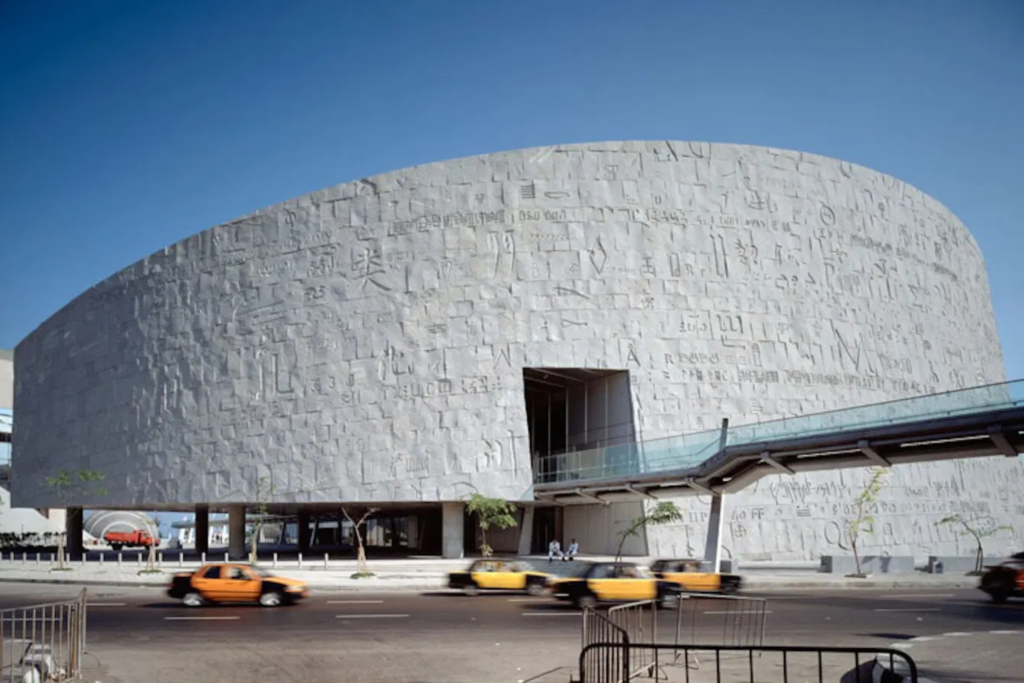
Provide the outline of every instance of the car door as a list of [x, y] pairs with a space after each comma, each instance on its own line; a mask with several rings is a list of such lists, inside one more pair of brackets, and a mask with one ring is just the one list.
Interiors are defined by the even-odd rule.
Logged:
[[223, 584], [222, 575], [223, 567], [219, 565], [211, 565], [200, 569], [193, 576], [191, 580], [192, 587], [197, 591], [206, 599], [212, 601], [219, 601], [223, 599]]
[[596, 565], [590, 572], [587, 578], [587, 585], [591, 592], [596, 596], [598, 600], [607, 601], [615, 601], [620, 600], [621, 589], [615, 576], [615, 567], [612, 565]]
[[677, 567], [669, 568], [674, 570], [664, 574], [666, 580], [671, 581], [679, 585], [683, 590], [696, 592], [715, 591], [719, 590], [721, 576], [717, 574], [699, 571], [699, 565], [695, 563], [679, 563]]
[[227, 565], [221, 579], [222, 589], [224, 596], [223, 600], [231, 602], [249, 602], [258, 600], [262, 581], [247, 568], [239, 565]]
[[503, 579], [502, 575], [499, 571], [500, 567], [500, 563], [493, 561], [482, 561], [475, 564], [471, 571], [471, 575], [475, 583], [482, 589], [494, 589], [501, 588]]
[[657, 595], [657, 586], [656, 581], [653, 577], [647, 576], [636, 566], [621, 566], [616, 569], [615, 591], [618, 596], [616, 600], [629, 600], [627, 601], [654, 599]]
[[510, 590], [524, 590], [526, 586], [526, 576], [523, 567], [513, 563], [504, 563], [500, 571], [502, 578], [501, 582], [502, 588]]

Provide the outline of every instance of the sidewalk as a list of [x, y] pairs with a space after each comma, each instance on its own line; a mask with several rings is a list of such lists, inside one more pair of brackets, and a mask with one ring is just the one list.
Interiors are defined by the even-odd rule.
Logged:
[[[457, 559], [423, 558], [405, 559], [368, 559], [368, 569], [376, 575], [372, 578], [354, 579], [350, 577], [358, 570], [354, 559], [325, 559], [322, 555], [318, 558], [304, 558], [301, 564], [294, 559], [275, 561], [261, 558], [259, 566], [271, 572], [306, 581], [310, 587], [323, 590], [404, 591], [436, 590], [445, 588], [447, 572], [467, 569], [473, 558]], [[164, 586], [175, 572], [195, 571], [201, 564], [198, 559], [180, 561], [175, 553], [159, 564], [159, 573], [140, 573], [145, 567], [144, 561], [124, 558], [119, 566], [115, 558], [99, 561], [94, 557], [85, 562], [79, 561], [69, 562], [67, 571], [56, 571], [48, 560], [35, 561], [31, 556], [25, 561], [6, 556], [0, 562], [0, 582], [20, 582], [120, 586]], [[975, 588], [979, 582], [976, 577], [949, 574], [935, 575], [918, 572], [912, 575], [876, 575], [863, 580], [805, 570], [740, 567], [744, 582], [744, 591], [755, 592], [806, 589], [850, 589], [927, 588], [938, 589]], [[578, 563], [557, 561], [549, 563], [546, 557], [522, 557], [541, 571], [563, 576], [574, 570]], [[223, 562], [224, 556], [218, 553], [207, 558], [211, 562]], [[652, 558], [627, 558], [648, 566]], [[612, 558], [588, 557], [580, 560], [604, 560]]]
[[[1020, 672], [1024, 666], [1024, 651], [1020, 648], [1024, 641], [1024, 630], [991, 630], [976, 632], [953, 632], [942, 635], [916, 637], [907, 641], [894, 643], [891, 647], [905, 651], [913, 658], [918, 667], [918, 683], [973, 683], [980, 681], [1008, 683], [1021, 680]], [[888, 670], [898, 675], [889, 677], [894, 681], [909, 681], [910, 677], [906, 667], [897, 661], [891, 670], [887, 660], [883, 657], [875, 669]]]

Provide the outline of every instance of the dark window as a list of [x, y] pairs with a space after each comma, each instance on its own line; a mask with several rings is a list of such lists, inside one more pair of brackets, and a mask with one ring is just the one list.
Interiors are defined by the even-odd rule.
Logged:
[[221, 568], [218, 566], [214, 566], [209, 568], [203, 573], [202, 578], [209, 579], [219, 579], [221, 575]]

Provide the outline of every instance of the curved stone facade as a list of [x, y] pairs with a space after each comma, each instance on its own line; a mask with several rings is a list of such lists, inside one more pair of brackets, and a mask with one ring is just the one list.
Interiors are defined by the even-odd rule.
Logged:
[[[515, 500], [532, 499], [532, 465], [523, 391], [523, 367], [628, 370], [635, 436], [646, 439], [715, 427], [724, 415], [737, 424], [1000, 381], [1004, 372], [982, 254], [964, 226], [944, 206], [903, 182], [857, 165], [809, 154], [749, 146], [678, 142], [628, 142], [545, 147], [467, 158], [411, 168], [318, 191], [202, 232], [145, 259], [85, 292], [32, 333], [17, 348], [16, 504], [40, 507], [58, 504], [42, 479], [60, 467], [85, 467], [106, 473], [101, 505], [150, 507], [252, 501], [261, 476], [273, 479], [275, 502], [456, 500], [474, 490]], [[729, 502], [736, 517], [726, 527], [726, 547], [743, 556], [806, 557], [843, 540], [834, 528], [860, 474], [850, 472], [769, 479]], [[936, 537], [935, 520], [960, 509], [1004, 520], [1021, 512], [1006, 492], [1022, 483], [1019, 462], [994, 459], [898, 468], [890, 492], [901, 504], [883, 512], [881, 537], [890, 546], [950, 548], [953, 536]], [[703, 534], [701, 502], [690, 500], [686, 525], [653, 533], [651, 552], [700, 553]]]

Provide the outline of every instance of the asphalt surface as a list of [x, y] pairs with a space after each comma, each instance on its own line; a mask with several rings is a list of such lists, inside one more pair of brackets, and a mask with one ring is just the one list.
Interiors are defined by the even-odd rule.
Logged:
[[[218, 606], [190, 609], [152, 589], [91, 589], [88, 628], [89, 648], [104, 681], [132, 681], [145, 671], [147, 681], [255, 680], [277, 666], [280, 680], [325, 681], [424, 681], [527, 680], [546, 671], [563, 669], [541, 680], [565, 681], [579, 651], [581, 618], [577, 609], [551, 599], [509, 594], [489, 594], [472, 597], [446, 592], [418, 594], [315, 593], [301, 604], [270, 609], [253, 606]], [[977, 590], [925, 591], [921, 590], [810, 591], [762, 594], [767, 598], [765, 644], [889, 646], [923, 636], [1022, 630], [1020, 635], [1002, 639], [1003, 647], [1018, 651], [1024, 643], [1024, 602], [996, 606]], [[701, 600], [688, 606], [682, 637], [700, 643], [721, 642], [737, 619], [719, 600]], [[64, 587], [32, 587], [0, 585], [0, 607], [25, 605], [74, 595], [75, 590]], [[663, 612], [659, 618], [659, 640], [675, 637], [676, 613]], [[955, 648], [946, 648], [930, 657], [949, 655]]]

